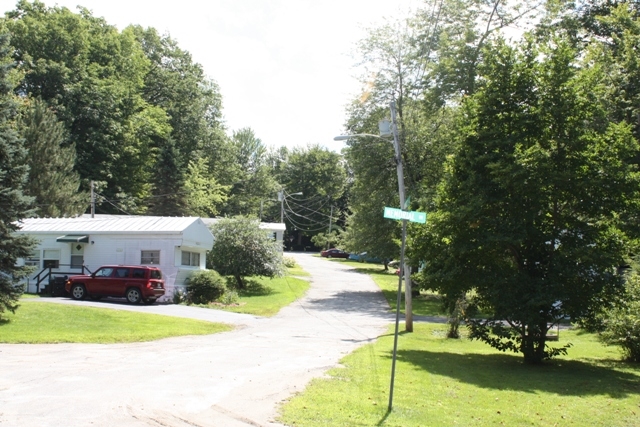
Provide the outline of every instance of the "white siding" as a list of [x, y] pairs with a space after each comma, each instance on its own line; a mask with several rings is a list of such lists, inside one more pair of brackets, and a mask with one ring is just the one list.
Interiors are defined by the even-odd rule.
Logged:
[[197, 251], [210, 251], [213, 245], [213, 237], [208, 228], [200, 218], [197, 221], [191, 224], [182, 232], [183, 240], [182, 245], [194, 249]]
[[[70, 269], [72, 245], [84, 245], [84, 265], [92, 271], [106, 264], [120, 264], [139, 265], [141, 261], [141, 251], [146, 250], [160, 250], [160, 267], [164, 275], [166, 290], [163, 300], [171, 301], [175, 287], [183, 288], [185, 279], [195, 270], [206, 269], [206, 252], [212, 247], [213, 237], [204, 223], [198, 218], [178, 218], [174, 219], [152, 218], [148, 221], [141, 219], [124, 218], [120, 226], [111, 221], [98, 221], [104, 229], [89, 231], [88, 222], [92, 225], [95, 221], [89, 221], [85, 218], [43, 219], [34, 219], [18, 234], [27, 234], [34, 237], [39, 243], [37, 247], [41, 255], [40, 266], [27, 283], [27, 292], [36, 292], [33, 276], [41, 271], [43, 262], [42, 254], [44, 250], [60, 250], [60, 268], [51, 271], [81, 274], [81, 269]], [[200, 254], [200, 266], [181, 266], [181, 253], [182, 249]], [[57, 238], [66, 234], [84, 234], [89, 236], [89, 243], [78, 243], [56, 242]], [[128, 229], [135, 222], [145, 225], [145, 229], [140, 232]], [[162, 229], [152, 232], [149, 224]], [[72, 226], [75, 219], [77, 223], [77, 229]], [[170, 231], [171, 227], [183, 229]], [[109, 228], [104, 223], [109, 222]], [[42, 282], [41, 289], [46, 284]], [[120, 232], [115, 230], [122, 227]]]

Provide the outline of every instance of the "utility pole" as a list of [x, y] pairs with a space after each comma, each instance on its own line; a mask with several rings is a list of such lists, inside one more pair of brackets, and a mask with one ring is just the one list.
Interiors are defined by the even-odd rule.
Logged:
[[[407, 210], [405, 192], [403, 164], [402, 159], [396, 117], [396, 110], [395, 101], [391, 101], [390, 105], [391, 119], [391, 123], [387, 120], [383, 120], [379, 122], [379, 127], [380, 135], [364, 133], [352, 135], [342, 135], [334, 138], [335, 141], [347, 140], [354, 137], [370, 137], [383, 139], [393, 135], [393, 140], [397, 170], [400, 205], [401, 210]], [[402, 219], [402, 237], [400, 261], [401, 268], [405, 279], [405, 330], [408, 332], [413, 332], [412, 302], [410, 272], [410, 267], [406, 265], [405, 258], [407, 219]], [[401, 300], [402, 274], [399, 274], [398, 283], [396, 315], [391, 378], [388, 411], [392, 410], [396, 362], [400, 311]]]
[[[392, 128], [397, 170], [399, 190], [400, 206], [402, 210], [406, 210], [405, 201], [406, 195], [405, 191], [403, 166], [396, 118], [396, 114], [395, 101], [391, 101], [390, 105], [392, 124]], [[402, 270], [404, 274], [405, 282], [405, 330], [408, 332], [413, 332], [412, 301], [410, 268], [406, 263], [402, 265]], [[404, 247], [406, 240], [406, 220], [403, 220], [402, 241], [403, 247], [401, 252], [404, 253]]]
[[[406, 232], [407, 220], [402, 219], [402, 235], [400, 265], [405, 278], [405, 330], [413, 333], [412, 303], [411, 298], [411, 284], [409, 274], [409, 268], [405, 262]], [[404, 174], [396, 118], [395, 101], [391, 101], [390, 105], [393, 137], [399, 189], [400, 207], [403, 211], [405, 208], [405, 197]], [[401, 301], [401, 294], [402, 274], [400, 274], [398, 281], [396, 316], [393, 352], [388, 411], [392, 411], [395, 374], [395, 369], [397, 354], [399, 314]]]
[[278, 194], [278, 198], [280, 202], [281, 200], [281, 211], [280, 222], [283, 223], [284, 223], [284, 190], [281, 190]]
[[93, 179], [90, 183], [91, 193], [91, 203], [90, 201], [91, 207], [91, 218], [94, 218], [95, 212], [95, 196], [94, 187], [94, 183]]
[[325, 249], [330, 249], [329, 237], [331, 233], [332, 222], [333, 210], [333, 204], [331, 207], [331, 211], [329, 219], [329, 226], [327, 238], [327, 248]]

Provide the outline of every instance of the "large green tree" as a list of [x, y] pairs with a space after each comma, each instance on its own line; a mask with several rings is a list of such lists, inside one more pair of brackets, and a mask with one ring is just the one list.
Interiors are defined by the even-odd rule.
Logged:
[[26, 194], [35, 198], [36, 215], [43, 217], [73, 216], [84, 213], [89, 203], [89, 193], [80, 190], [80, 179], [78, 173], [74, 171], [76, 156], [75, 147], [67, 143], [67, 135], [63, 126], [57, 119], [55, 115], [42, 100], [36, 99], [24, 108], [19, 123], [19, 129], [24, 141], [24, 145], [28, 152], [27, 161], [29, 168], [28, 180], [24, 190]]
[[155, 174], [152, 195], [149, 201], [149, 213], [153, 215], [166, 216], [183, 216], [188, 209], [187, 194], [185, 187], [185, 175], [186, 163], [172, 138], [168, 138], [162, 145], [159, 150], [158, 160], [155, 166]]
[[[167, 116], [169, 131], [155, 139], [151, 144], [162, 152], [163, 168], [166, 164], [168, 152], [174, 150], [173, 157], [177, 169], [167, 174], [155, 176], [152, 189], [153, 213], [169, 211], [181, 215], [192, 215], [197, 211], [211, 215], [220, 212], [230, 186], [241, 179], [240, 169], [235, 158], [234, 146], [224, 133], [222, 118], [222, 99], [218, 85], [206, 76], [201, 65], [193, 61], [190, 54], [178, 46], [177, 42], [166, 35], [161, 35], [153, 28], [144, 29], [137, 25], [128, 29], [133, 31], [149, 63], [148, 71], [145, 75], [142, 96], [146, 102], [161, 109]], [[196, 169], [206, 175], [205, 179], [215, 183], [215, 193], [220, 193], [217, 201], [212, 205], [212, 199], [204, 203], [210, 207], [203, 209], [185, 209], [185, 204], [180, 201], [181, 197], [191, 199], [188, 205], [193, 206], [196, 200], [201, 200], [197, 204], [202, 207], [202, 193], [188, 194], [199, 185], [184, 186], [204, 178], [194, 176]], [[170, 187], [174, 190], [166, 191]]]
[[[444, 159], [453, 152], [457, 139], [454, 124], [460, 99], [474, 92], [477, 66], [482, 59], [482, 47], [493, 35], [534, 15], [537, 2], [491, 1], [432, 0], [427, 2], [410, 17], [372, 29], [358, 45], [357, 58], [363, 67], [363, 92], [350, 107], [348, 113], [347, 132], [355, 134], [378, 134], [378, 120], [389, 117], [389, 101], [396, 102], [398, 131], [402, 160], [404, 164], [406, 192], [411, 199], [411, 208], [429, 211], [432, 207], [433, 193], [442, 176]], [[397, 256], [400, 226], [382, 218], [381, 213], [384, 206], [399, 206], [397, 175], [391, 140], [386, 143], [369, 138], [354, 138], [349, 141], [345, 155], [353, 172], [354, 183], [350, 200], [351, 215], [344, 243], [353, 250], [364, 250], [384, 256]]]
[[250, 276], [256, 276], [275, 277], [283, 274], [284, 268], [281, 243], [269, 236], [271, 234], [260, 228], [258, 219], [245, 217], [223, 218], [210, 227], [214, 238], [214, 243], [211, 250], [207, 255], [207, 267], [214, 269], [223, 275], [233, 276], [239, 288], [245, 288], [245, 277]]
[[214, 217], [218, 212], [220, 206], [226, 201], [228, 188], [218, 183], [216, 179], [209, 169], [205, 159], [201, 158], [188, 163], [185, 187], [187, 195], [188, 215], [206, 217]]
[[321, 231], [328, 230], [332, 207], [335, 216], [340, 217], [339, 210], [336, 206], [340, 206], [347, 186], [347, 176], [341, 155], [318, 145], [312, 145], [303, 148], [299, 147], [287, 152], [287, 158], [282, 160], [278, 165], [277, 177], [284, 193], [284, 200], [281, 206], [284, 213], [284, 220], [290, 233], [297, 229], [298, 245], [302, 243], [302, 236], [309, 238]]
[[278, 187], [273, 171], [273, 167], [267, 161], [268, 150], [251, 128], [242, 128], [232, 133], [231, 142], [233, 146], [235, 155], [235, 162], [233, 162], [237, 167], [237, 178], [231, 188], [228, 201], [222, 213], [230, 216], [239, 215], [246, 215], [259, 216], [261, 206], [275, 198]]
[[17, 281], [25, 276], [28, 272], [25, 267], [16, 266], [18, 258], [25, 258], [30, 255], [33, 243], [28, 236], [14, 234], [20, 227], [18, 221], [32, 214], [31, 207], [33, 199], [25, 195], [23, 191], [28, 172], [26, 161], [27, 154], [22, 141], [15, 129], [16, 103], [12, 95], [13, 89], [11, 71], [13, 67], [12, 61], [8, 58], [9, 48], [9, 35], [4, 29], [0, 34], [0, 315], [6, 311], [15, 312], [18, 300], [22, 292], [22, 288], [17, 285]]
[[47, 7], [39, 1], [20, 0], [14, 11], [8, 12], [4, 20], [12, 36], [13, 57], [22, 76], [15, 92], [21, 96], [40, 97], [56, 111], [56, 115], [69, 133], [70, 143], [76, 147], [77, 157], [75, 168], [82, 179], [106, 182], [103, 193], [113, 204], [104, 205], [105, 208], [120, 203], [133, 213], [144, 213], [146, 198], [149, 194], [155, 161], [154, 142], [167, 136], [167, 117], [164, 111], [146, 101], [142, 95], [144, 80], [150, 65], [131, 28], [120, 32], [100, 18], [96, 18], [87, 10], [81, 8], [79, 14], [62, 7]]
[[631, 236], [624, 232], [624, 215], [637, 209], [640, 198], [637, 169], [629, 163], [639, 150], [628, 125], [608, 120], [605, 98], [607, 78], [600, 64], [584, 60], [565, 38], [552, 37], [538, 45], [529, 41], [515, 48], [500, 42], [487, 47], [477, 84], [477, 93], [465, 101], [465, 115], [461, 121], [462, 140], [458, 150], [447, 166], [447, 175], [438, 192], [437, 208], [414, 246], [414, 256], [427, 261], [424, 277], [430, 287], [453, 300], [473, 289], [478, 304], [491, 315], [487, 320], [470, 320], [471, 336], [484, 341], [499, 349], [522, 353], [526, 362], [537, 363], [567, 350], [547, 346], [547, 330], [566, 316], [576, 320], [588, 318], [622, 289], [622, 278], [616, 274], [616, 267], [623, 264], [630, 249]]

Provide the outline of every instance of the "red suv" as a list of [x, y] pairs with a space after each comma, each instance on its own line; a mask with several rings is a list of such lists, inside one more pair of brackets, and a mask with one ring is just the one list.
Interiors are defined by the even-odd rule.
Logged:
[[113, 297], [125, 297], [129, 303], [136, 304], [140, 302], [151, 304], [165, 294], [164, 283], [161, 270], [157, 267], [147, 266], [137, 266], [107, 265], [100, 268], [90, 275], [79, 275], [69, 277], [65, 285], [65, 289], [73, 299], [80, 300], [90, 297], [97, 299], [108, 296]]

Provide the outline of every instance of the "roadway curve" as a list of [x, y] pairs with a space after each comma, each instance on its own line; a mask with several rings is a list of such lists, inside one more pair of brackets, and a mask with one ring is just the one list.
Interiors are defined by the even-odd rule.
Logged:
[[377, 338], [395, 318], [379, 289], [368, 276], [356, 273], [339, 262], [332, 262], [305, 254], [290, 254], [311, 276], [311, 287], [307, 294], [270, 319], [192, 307], [161, 305], [132, 307], [127, 305], [72, 301], [67, 299], [54, 300], [61, 302], [136, 310], [238, 324], [237, 330], [216, 335], [179, 337], [144, 343], [100, 345], [96, 344], [0, 345], [0, 425], [5, 426], [225, 426], [279, 426], [275, 421], [279, 404], [291, 395], [304, 389], [309, 380], [322, 375], [345, 355]]

